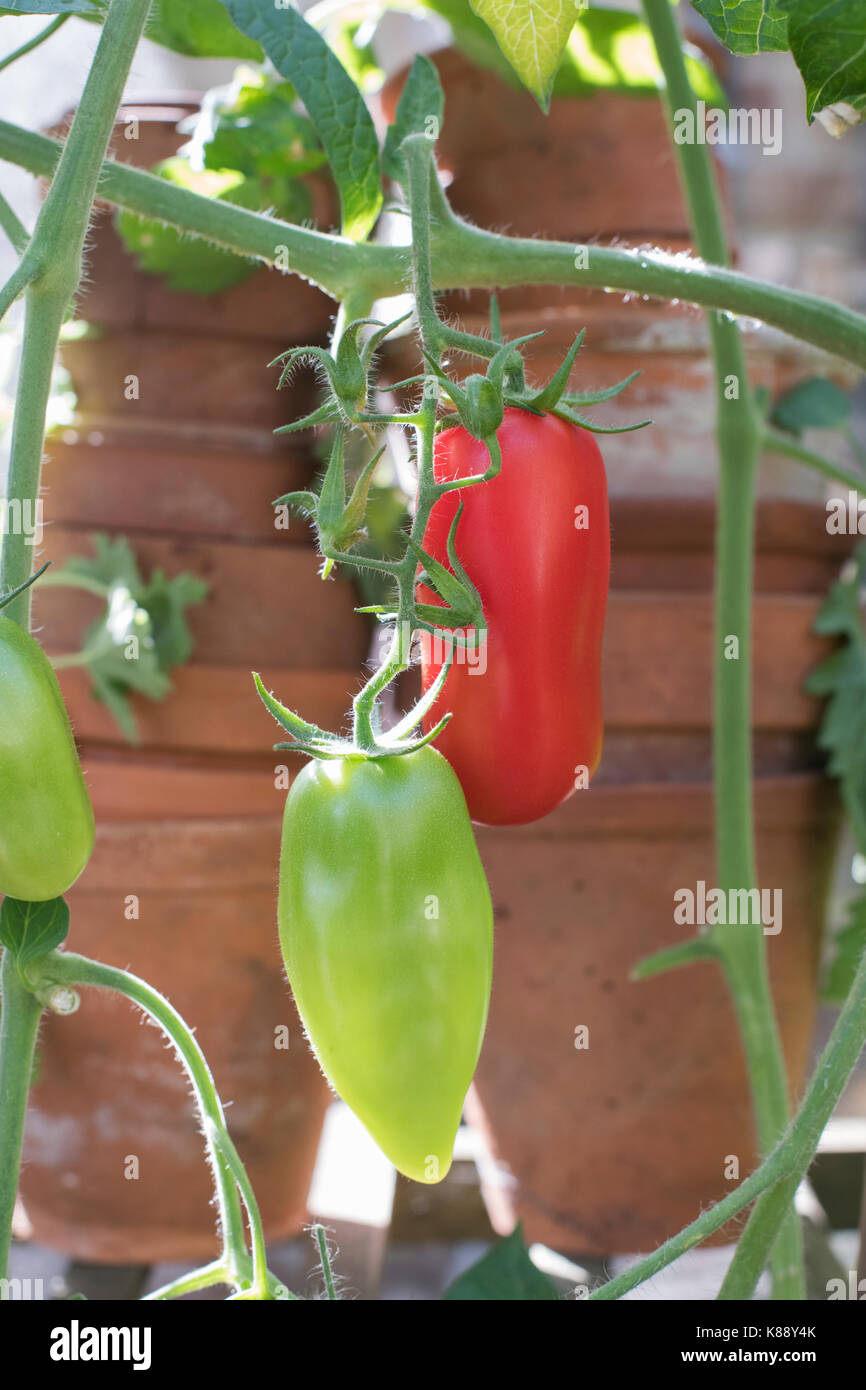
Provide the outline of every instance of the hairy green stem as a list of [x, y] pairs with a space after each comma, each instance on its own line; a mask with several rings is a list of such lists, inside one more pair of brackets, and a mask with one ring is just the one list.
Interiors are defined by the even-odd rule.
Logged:
[[[424, 136], [408, 137], [403, 146], [409, 171], [409, 199], [412, 216], [412, 250], [413, 286], [422, 344], [438, 362], [438, 330], [441, 324], [436, 314], [431, 281], [431, 220], [430, 191], [433, 174], [432, 147]], [[355, 698], [353, 705], [355, 743], [360, 748], [372, 751], [375, 747], [374, 712], [376, 699], [399, 672], [409, 667], [411, 633], [414, 627], [414, 602], [417, 559], [408, 545], [403, 559], [390, 568], [398, 589], [396, 621], [389, 649], [379, 668]], [[410, 534], [412, 540], [421, 543], [437, 495], [433, 472], [433, 455], [436, 419], [436, 396], [425, 386], [423, 400], [414, 422], [418, 476], [417, 503]]]
[[[223, 1262], [235, 1283], [243, 1284], [243, 1261], [247, 1255], [243, 1218], [236, 1185], [240, 1162], [227, 1131], [223, 1109], [206, 1059], [196, 1039], [182, 1018], [169, 1002], [146, 982], [127, 972], [67, 951], [56, 951], [28, 965], [26, 971], [28, 982], [32, 988], [42, 990], [60, 984], [70, 987], [92, 986], [114, 990], [128, 998], [158, 1023], [169, 1038], [188, 1073], [202, 1117], [207, 1150], [212, 1162], [221, 1227], [226, 1248]], [[247, 1207], [256, 1260], [254, 1277], [258, 1286], [264, 1277], [262, 1266], [264, 1246], [259, 1215], [248, 1184], [244, 1183], [243, 1197]]]
[[[35, 503], [39, 490], [46, 413], [56, 348], [64, 316], [80, 281], [83, 245], [105, 153], [125, 82], [148, 12], [150, 0], [113, 0], [105, 19], [101, 36], [73, 122], [33, 233], [12, 281], [27, 287], [25, 324], [11, 447], [7, 496], [12, 500]], [[30, 574], [34, 550], [23, 531], [6, 534], [0, 561], [0, 592], [17, 588]], [[7, 615], [25, 627], [29, 626], [31, 591], [26, 590], [6, 610]]]
[[21, 980], [13, 955], [7, 948], [0, 963], [0, 1278], [5, 1278], [20, 1164], [24, 1125], [38, 1028], [43, 1007]]
[[[751, 717], [751, 615], [753, 576], [755, 479], [760, 443], [760, 421], [750, 388], [742, 343], [736, 323], [723, 315], [708, 315], [716, 378], [719, 479], [716, 544], [714, 720], [713, 735], [717, 875], [720, 889], [751, 889], [757, 881], [752, 798]], [[786, 1070], [769, 982], [765, 942], [759, 922], [751, 925], [713, 927], [711, 936], [732, 992], [750, 1080], [759, 1146], [763, 1154], [771, 1151], [789, 1115]], [[728, 259], [722, 214], [709, 152], [703, 143], [674, 144], [697, 250], [705, 261], [724, 267]], [[642, 0], [664, 78], [664, 99], [671, 127], [675, 112], [689, 109], [697, 121], [696, 105], [670, 0]], [[799, 1223], [792, 1209], [773, 1259], [774, 1293], [777, 1298], [803, 1298], [805, 1290]]]
[[[503, 236], [464, 224], [452, 214], [437, 230], [432, 245], [433, 289], [506, 287], [523, 284], [550, 284], [602, 288], [683, 302], [760, 321], [866, 369], [866, 317], [827, 299], [759, 281], [724, 267], [705, 265], [693, 258], [646, 249], [627, 250]], [[372, 299], [405, 292], [412, 277], [407, 248], [355, 243], [345, 238], [299, 227], [176, 187], [154, 175], [106, 160], [100, 182], [100, 196], [121, 207], [198, 234], [243, 255], [271, 263], [287, 254], [291, 271], [315, 283], [338, 301], [364, 283]], [[0, 120], [0, 156], [41, 176], [51, 176], [63, 144]]]
[[[54, 294], [45, 294], [31, 284], [26, 295], [24, 332], [12, 432], [6, 498], [35, 504], [39, 492], [47, 408], [50, 395], [56, 346], [67, 302]], [[0, 553], [0, 592], [7, 592], [23, 584], [30, 576], [35, 551], [24, 526], [7, 530]], [[4, 610], [4, 615], [28, 629], [32, 591], [26, 588]]]
[[[726, 1278], [722, 1296], [748, 1298], [768, 1257], [770, 1245], [791, 1205], [791, 1196], [805, 1175], [819, 1139], [834, 1110], [866, 1042], [866, 953], [863, 953], [848, 996], [809, 1083], [796, 1117], [759, 1167], [733, 1191], [645, 1259], [590, 1294], [591, 1299], [613, 1300], [632, 1290], [711, 1235], [764, 1192], [768, 1196], [757, 1202]], [[745, 1246], [745, 1254], [740, 1254], [750, 1226], [753, 1232]], [[770, 1204], [770, 1197], [779, 1189], [780, 1195]], [[730, 1293], [732, 1287], [740, 1289], [736, 1295]]]

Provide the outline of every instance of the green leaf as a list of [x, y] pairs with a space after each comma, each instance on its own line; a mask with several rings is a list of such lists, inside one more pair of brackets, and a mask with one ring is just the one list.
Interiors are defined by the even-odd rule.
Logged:
[[137, 742], [137, 729], [128, 698], [132, 691], [161, 702], [172, 689], [168, 671], [188, 659], [192, 646], [184, 609], [203, 600], [208, 586], [201, 580], [186, 573], [167, 579], [161, 571], [155, 571], [147, 583], [142, 580], [137, 563], [126, 538], [111, 540], [103, 534], [94, 535], [95, 557], [73, 557], [62, 567], [61, 574], [80, 577], [106, 586], [108, 593], [106, 611], [82, 635], [94, 697], [105, 703], [130, 742]]
[[752, 55], [762, 52], [781, 51], [788, 49], [787, 18], [778, 0], [692, 0], [694, 8], [710, 25], [715, 35], [733, 54]]
[[393, 124], [388, 128], [383, 151], [383, 163], [386, 173], [395, 181], [402, 181], [405, 176], [405, 167], [399, 148], [403, 140], [411, 134], [426, 134], [435, 140], [438, 136], [443, 116], [444, 98], [437, 70], [429, 58], [420, 55], [415, 58], [401, 95]]
[[788, 15], [788, 38], [792, 54], [802, 75], [806, 90], [806, 114], [809, 121], [819, 112], [838, 103], [844, 103], [862, 110], [866, 101], [866, 6], [860, 0], [799, 0], [778, 0]]
[[261, 46], [239, 32], [229, 18], [220, 0], [155, 0], [144, 35], [149, 39], [180, 54], [210, 58], [232, 58], [259, 61], [262, 57]]
[[373, 123], [360, 92], [322, 36], [293, 9], [275, 9], [273, 0], [225, 0], [226, 8], [239, 29], [261, 44], [277, 71], [293, 83], [310, 116], [323, 145], [341, 197], [343, 228], [345, 235], [361, 240], [371, 231], [381, 207], [382, 197], [378, 143]]
[[544, 109], [548, 107], [554, 79], [570, 35], [578, 16], [578, 7], [574, 0], [470, 0], [473, 11], [486, 22], [494, 34], [504, 54], [524, 84], [533, 94]]
[[109, 588], [122, 584], [131, 589], [137, 588], [142, 582], [137, 562], [128, 541], [123, 537], [112, 539], [103, 533], [96, 533], [91, 537], [95, 552], [93, 557], [73, 556], [65, 562], [60, 573], [92, 580]]
[[866, 633], [863, 626], [861, 593], [866, 583], [866, 545], [860, 544], [850, 570], [835, 584], [820, 611], [815, 626], [816, 633], [841, 637], [845, 644], [811, 671], [804, 685], [808, 692], [829, 698], [818, 733], [818, 745], [828, 753], [828, 772], [837, 778], [855, 842], [860, 853], [866, 854]]
[[861, 893], [848, 904], [848, 914], [846, 924], [835, 936], [832, 942], [832, 953], [825, 968], [822, 998], [825, 1003], [841, 1005], [849, 994], [855, 973], [866, 947], [866, 893]]
[[816, 377], [801, 382], [786, 393], [774, 404], [771, 414], [772, 423], [797, 436], [806, 428], [835, 428], [847, 421], [851, 412], [851, 402], [849, 396], [834, 383], [824, 378]]
[[207, 583], [186, 572], [168, 579], [160, 569], [153, 572], [148, 583], [136, 592], [137, 604], [149, 614], [154, 647], [160, 668], [165, 671], [188, 661], [192, 651], [192, 641], [186, 618], [186, 608], [203, 601], [208, 591]]
[[[661, 82], [661, 73], [648, 27], [634, 14], [627, 11], [593, 8], [581, 13], [568, 41], [553, 84], [552, 96], [588, 98], [600, 88], [630, 96], [658, 98]], [[520, 85], [520, 80], [487, 27], [466, 5], [466, 0], [427, 0], [428, 5], [448, 21], [453, 33], [455, 45], [477, 66], [496, 72], [512, 85]], [[711, 65], [698, 51], [687, 48], [686, 63], [692, 85], [697, 96], [713, 106], [727, 108], [727, 98]]]
[[491, 1250], [453, 1283], [444, 1295], [445, 1301], [559, 1301], [559, 1295], [551, 1282], [531, 1261], [523, 1239], [522, 1229], [519, 1225], [511, 1234], [495, 1244]]
[[0, 907], [0, 941], [11, 951], [19, 965], [46, 954], [57, 947], [67, 937], [69, 926], [69, 909], [63, 898], [34, 903], [21, 901], [6, 896]]
[[[266, 72], [241, 67], [230, 86], [213, 89], [206, 94], [192, 133], [189, 150], [201, 151], [203, 167], [213, 170], [236, 170], [252, 179], [293, 180], [321, 167], [327, 161], [311, 121], [296, 110], [297, 95], [291, 83], [274, 81]], [[282, 216], [279, 199], [272, 196], [271, 201]]]

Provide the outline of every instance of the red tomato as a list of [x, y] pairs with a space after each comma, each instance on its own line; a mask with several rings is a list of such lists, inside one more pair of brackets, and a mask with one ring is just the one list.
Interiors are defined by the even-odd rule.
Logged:
[[[603, 459], [592, 433], [559, 419], [508, 407], [497, 435], [502, 453], [502, 470], [493, 480], [443, 495], [432, 508], [423, 549], [447, 566], [446, 540], [460, 499], [465, 505], [456, 536], [456, 554], [479, 592], [488, 623], [487, 638], [479, 652], [458, 652], [443, 692], [424, 722], [427, 731], [449, 710], [454, 715], [436, 743], [458, 774], [473, 820], [487, 824], [519, 824], [541, 819], [591, 778], [599, 764], [603, 736], [600, 668], [610, 560], [609, 510]], [[435, 477], [440, 482], [484, 472], [490, 463], [487, 449], [460, 426], [441, 433], [435, 445]], [[422, 679], [425, 690], [435, 679], [448, 652], [445, 641], [423, 637]], [[421, 585], [418, 594], [426, 603], [442, 601]]]

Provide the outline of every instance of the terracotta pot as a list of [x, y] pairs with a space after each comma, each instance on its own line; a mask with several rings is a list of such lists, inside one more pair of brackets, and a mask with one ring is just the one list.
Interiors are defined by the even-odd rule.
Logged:
[[[279, 369], [268, 364], [287, 347], [284, 339], [223, 337], [137, 329], [127, 332], [105, 333], [64, 343], [61, 354], [77, 397], [79, 418], [84, 428], [103, 428], [114, 424], [126, 431], [134, 430], [138, 420], [154, 420], [170, 437], [173, 422], [195, 421], [203, 431], [225, 425], [271, 437], [274, 430], [311, 410], [315, 403], [314, 385], [309, 374], [297, 377], [287, 389], [277, 391]], [[279, 441], [271, 441], [271, 448], [280, 448]]]
[[[714, 881], [711, 788], [707, 785], [633, 785], [592, 788], [537, 825], [515, 830], [480, 829], [478, 836], [495, 903], [494, 983], [490, 1019], [476, 1078], [473, 1118], [485, 1132], [496, 1164], [481, 1175], [494, 1227], [506, 1233], [521, 1219], [527, 1238], [579, 1256], [649, 1251], [736, 1184], [724, 1176], [730, 1155], [737, 1157], [742, 1178], [756, 1160], [746, 1078], [728, 991], [716, 966], [700, 964], [637, 984], [628, 980], [634, 963], [696, 930], [674, 924], [674, 891]], [[821, 777], [767, 779], [756, 786], [760, 886], [783, 890], [783, 927], [767, 938], [776, 1005], [795, 1095], [800, 1091], [812, 1032], [823, 898], [835, 837], [835, 792]], [[588, 1027], [588, 1047], [579, 1048], [575, 1029]]]
[[[102, 961], [129, 968], [166, 994], [197, 1033], [227, 1109], [228, 1125], [251, 1179], [270, 1240], [287, 1236], [306, 1218], [305, 1202], [329, 1091], [306, 1043], [283, 975], [275, 928], [275, 882], [280, 826], [278, 815], [257, 818], [100, 823], [92, 864], [68, 896], [72, 914], [71, 946]], [[158, 1029], [143, 1026], [135, 1010], [117, 996], [86, 990], [78, 1014], [66, 1019], [47, 1017], [41, 1037], [37, 1077], [27, 1123], [20, 1193], [37, 1242], [56, 1247], [78, 1259], [112, 1262], [206, 1259], [217, 1252], [209, 1173], [186, 1076]], [[139, 920], [126, 920], [129, 894], [138, 900]]]
[[316, 467], [308, 449], [298, 447], [258, 454], [216, 447], [146, 447], [133, 440], [128, 444], [118, 444], [106, 433], [68, 431], [62, 439], [48, 438], [42, 476], [42, 503], [53, 528], [60, 524], [88, 532], [98, 530], [125, 532], [133, 522], [136, 532], [159, 535], [206, 537], [221, 541], [310, 544], [310, 524], [291, 513], [288, 530], [275, 531], [272, 502], [284, 493], [309, 487]]

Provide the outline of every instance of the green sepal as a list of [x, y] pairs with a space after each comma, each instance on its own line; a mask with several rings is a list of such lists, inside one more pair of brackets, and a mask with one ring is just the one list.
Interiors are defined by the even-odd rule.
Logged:
[[650, 418], [633, 424], [617, 427], [599, 425], [560, 403], [551, 413], [568, 422], [597, 434], [613, 434], [631, 432], [645, 427], [654, 423]]
[[378, 320], [358, 319], [346, 326], [339, 340], [331, 380], [335, 394], [350, 414], [364, 409], [367, 397], [367, 373], [357, 342], [357, 334], [363, 325], [373, 323], [382, 326]]
[[334, 401], [330, 397], [325, 403], [306, 416], [286, 425], [277, 428], [273, 433], [278, 434], [284, 434], [314, 427], [323, 424], [332, 423], [340, 419], [340, 412]]
[[480, 595], [457, 558], [455, 547], [456, 530], [464, 507], [461, 501], [449, 532], [447, 550], [454, 573], [438, 562], [410, 537], [408, 543], [411, 552], [423, 567], [421, 581], [434, 589], [448, 606], [442, 608], [424, 604], [416, 605], [416, 615], [421, 619], [443, 627], [471, 628], [480, 629], [484, 627], [484, 615]]
[[289, 349], [280, 354], [269, 363], [268, 367], [273, 367], [280, 363], [283, 364], [278, 384], [278, 389], [282, 388], [286, 383], [296, 362], [304, 360], [319, 364], [326, 371], [329, 381], [332, 385], [335, 366], [334, 358], [324, 348], [315, 346], [303, 346]]
[[611, 387], [589, 392], [564, 392], [561, 399], [568, 407], [592, 405], [614, 398], [630, 385], [641, 373], [640, 368], [631, 373], [620, 382]]
[[0, 597], [0, 611], [10, 604], [13, 600], [33, 585], [50, 566], [52, 562], [48, 560], [42, 567], [14, 589], [6, 593]]
[[462, 424], [472, 436], [479, 440], [496, 433], [502, 423], [504, 411], [504, 403], [500, 386], [489, 377], [478, 374], [472, 374], [466, 379], [464, 402], [460, 412]]
[[287, 505], [302, 513], [310, 518], [315, 519], [318, 503], [317, 495], [308, 491], [297, 491], [282, 496], [273, 502], [272, 506]]
[[369, 460], [356, 482], [348, 502], [346, 500], [343, 443], [342, 433], [338, 432], [333, 445], [331, 456], [316, 508], [316, 524], [321, 552], [327, 557], [322, 577], [327, 578], [333, 568], [334, 558], [327, 553], [334, 550], [346, 552], [367, 536], [363, 526], [373, 472], [385, 449], [380, 451]]
[[335, 741], [335, 736], [326, 732], [307, 722], [281, 704], [271, 693], [267, 692], [258, 672], [252, 672], [253, 677], [259, 696], [273, 718], [288, 732], [299, 741], [314, 742], [321, 742], [329, 745]]
[[450, 651], [435, 680], [416, 703], [388, 733], [387, 739], [397, 741], [401, 740], [420, 724], [441, 694], [453, 662], [453, 655]]
[[544, 388], [528, 398], [529, 403], [541, 411], [551, 411], [558, 403], [564, 392], [576, 358], [585, 338], [586, 329], [584, 327], [580, 332], [554, 375]]
[[[361, 358], [365, 368], [369, 369], [373, 356], [386, 337], [398, 327], [412, 317], [414, 311], [410, 310], [389, 323], [382, 326], [366, 340], [361, 350]], [[372, 319], [362, 321], [374, 326], [380, 322]]]

